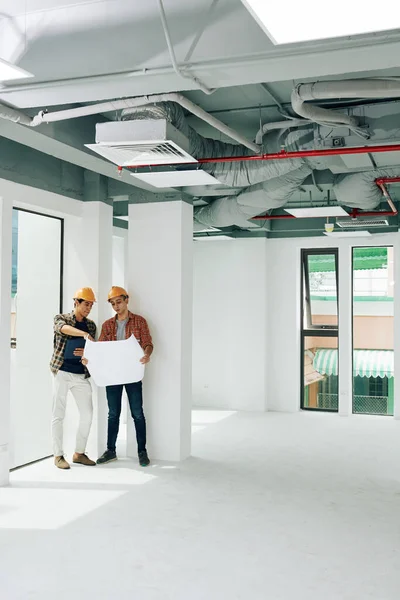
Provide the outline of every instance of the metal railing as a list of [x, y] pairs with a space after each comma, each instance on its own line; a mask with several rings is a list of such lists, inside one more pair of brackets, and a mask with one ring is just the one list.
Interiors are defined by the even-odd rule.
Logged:
[[333, 410], [338, 410], [338, 394], [329, 394], [319, 393], [317, 397], [317, 404], [318, 408], [322, 409]]
[[357, 414], [367, 414], [388, 415], [388, 397], [368, 396], [359, 396], [355, 395], [353, 401], [353, 412]]
[[[355, 395], [353, 399], [353, 412], [357, 414], [388, 415], [388, 397], [368, 396]], [[338, 408], [338, 394], [328, 394], [318, 393], [318, 409], [337, 410]]]

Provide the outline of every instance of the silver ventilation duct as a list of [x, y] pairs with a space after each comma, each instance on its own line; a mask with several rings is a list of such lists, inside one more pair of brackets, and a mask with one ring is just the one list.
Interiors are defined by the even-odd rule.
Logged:
[[[196, 222], [206, 227], [249, 226], [249, 219], [268, 210], [284, 206], [299, 189], [308, 176], [316, 170], [336, 169], [338, 162], [338, 157], [317, 157], [308, 159], [214, 163], [206, 163], [201, 167], [226, 186], [243, 188], [236, 196], [223, 196], [204, 206], [195, 207], [194, 216]], [[250, 154], [249, 150], [240, 145], [229, 144], [203, 137], [189, 125], [182, 107], [174, 103], [166, 102], [159, 104], [127, 109], [122, 114], [122, 120], [141, 119], [166, 119], [189, 140], [189, 154], [196, 158], [205, 157], [241, 156]], [[351, 174], [340, 174], [335, 176], [333, 190], [339, 204], [364, 209], [372, 209], [377, 207], [382, 199], [381, 193], [373, 181], [378, 177], [393, 176], [398, 174], [397, 169], [380, 169]], [[301, 128], [293, 128], [269, 129], [263, 139], [264, 145], [270, 153], [278, 152], [284, 147], [288, 152], [315, 148], [315, 124], [301, 122]], [[385, 119], [375, 119], [375, 128], [385, 127]], [[351, 123], [357, 130], [358, 120]], [[337, 116], [338, 121], [343, 120], [341, 116]]]
[[[231, 225], [248, 226], [248, 220], [252, 217], [273, 208], [284, 206], [300, 187], [306, 178], [316, 170], [329, 169], [336, 175], [333, 189], [340, 204], [363, 209], [375, 208], [383, 198], [374, 183], [376, 177], [399, 175], [398, 169], [385, 168], [396, 163], [379, 161], [377, 169], [372, 170], [373, 160], [366, 158], [367, 164], [357, 165], [351, 160], [338, 157], [325, 157], [291, 160], [209, 163], [201, 168], [227, 187], [242, 189], [235, 197], [231, 195], [220, 198], [208, 205], [195, 208], [195, 220], [204, 226], [222, 227]], [[400, 81], [393, 79], [355, 80], [299, 84], [292, 93], [292, 106], [301, 119], [292, 120], [289, 126], [285, 122], [268, 124], [257, 135], [257, 142], [261, 141], [270, 154], [278, 152], [283, 148], [287, 151], [308, 150], [328, 147], [327, 136], [321, 136], [321, 127], [327, 126], [347, 138], [349, 129], [355, 134], [357, 142], [350, 145], [360, 145], [360, 137], [385, 143], [396, 141], [393, 129], [400, 131], [399, 127], [393, 127], [394, 114], [390, 128], [387, 118], [366, 118], [363, 114], [344, 113], [309, 104], [310, 101], [327, 99], [362, 98], [400, 98]], [[161, 95], [119, 100], [49, 113], [41, 112], [32, 119], [16, 110], [0, 104], [0, 117], [34, 127], [43, 122], [52, 122], [115, 110], [123, 109], [122, 120], [161, 119], [170, 124], [189, 141], [188, 154], [194, 158], [207, 157], [211, 158], [244, 156], [261, 151], [258, 143], [251, 142], [212, 116], [180, 94], [170, 93]], [[185, 116], [185, 110], [208, 122], [212, 126], [239, 143], [233, 144], [203, 137], [190, 127]], [[364, 172], [348, 174], [351, 169]], [[134, 140], [136, 151], [138, 140]]]
[[[195, 208], [195, 220], [205, 226], [222, 227], [232, 225], [244, 227], [249, 225], [248, 220], [254, 215], [269, 209], [276, 208], [286, 204], [291, 196], [314, 169], [327, 169], [326, 161], [322, 159], [299, 160], [211, 163], [202, 168], [226, 186], [244, 188], [236, 197], [229, 196], [220, 198], [206, 206]], [[203, 137], [189, 125], [181, 106], [171, 102], [127, 109], [122, 112], [122, 120], [141, 120], [166, 119], [189, 140], [189, 154], [196, 158], [203, 157], [240, 156], [252, 154], [249, 150], [243, 146], [226, 143]], [[281, 150], [282, 135], [284, 135], [286, 147], [294, 150], [306, 147], [312, 147], [313, 137], [313, 124], [309, 128], [291, 132], [287, 130], [283, 132], [279, 130], [268, 133], [266, 137], [268, 147], [272, 152]]]

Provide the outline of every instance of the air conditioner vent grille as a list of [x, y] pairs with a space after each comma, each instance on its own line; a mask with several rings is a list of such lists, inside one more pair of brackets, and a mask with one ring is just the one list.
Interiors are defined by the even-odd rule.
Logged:
[[363, 229], [377, 227], [385, 227], [389, 225], [388, 220], [383, 218], [369, 219], [353, 219], [349, 219], [337, 220], [336, 225], [344, 229]]
[[150, 165], [159, 165], [175, 163], [197, 163], [196, 159], [194, 158], [173, 142], [169, 140], [153, 141], [149, 141], [126, 143], [106, 143], [88, 144], [85, 146], [119, 166], [135, 166], [147, 164]]

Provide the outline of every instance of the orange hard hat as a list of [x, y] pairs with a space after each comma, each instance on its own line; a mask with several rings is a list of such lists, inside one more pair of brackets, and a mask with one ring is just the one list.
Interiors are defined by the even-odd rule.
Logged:
[[108, 302], [112, 299], [120, 296], [124, 296], [128, 297], [129, 296], [127, 292], [124, 288], [117, 286], [112, 286], [111, 290], [109, 291], [108, 298]]
[[74, 300], [83, 300], [94, 303], [96, 300], [94, 292], [91, 287], [84, 287], [77, 290], [74, 296]]

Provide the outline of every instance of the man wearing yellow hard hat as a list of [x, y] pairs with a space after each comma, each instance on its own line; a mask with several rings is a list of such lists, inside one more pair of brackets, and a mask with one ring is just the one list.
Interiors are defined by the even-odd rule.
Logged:
[[[108, 301], [116, 312], [116, 316], [108, 320], [103, 324], [99, 341], [115, 341], [127, 339], [133, 334], [143, 349], [144, 355], [141, 361], [144, 365], [149, 362], [153, 349], [152, 339], [147, 322], [142, 316], [130, 312], [128, 308], [129, 297], [127, 292], [123, 287], [113, 286], [108, 294]], [[135, 424], [139, 462], [141, 466], [148, 466], [150, 462], [146, 448], [146, 423], [143, 409], [142, 382], [124, 384], [127, 393], [131, 414]], [[116, 450], [116, 442], [118, 434], [123, 390], [123, 385], [106, 386], [106, 391], [109, 410], [108, 423], [107, 449], [96, 463], [103, 464], [117, 459]]]
[[63, 438], [63, 425], [66, 408], [68, 391], [71, 392], [76, 402], [80, 417], [76, 439], [75, 453], [72, 458], [74, 463], [90, 466], [97, 464], [86, 456], [86, 447], [92, 422], [93, 411], [92, 398], [92, 389], [88, 379], [90, 376], [81, 359], [85, 337], [94, 340], [96, 333], [96, 324], [87, 318], [96, 300], [93, 290], [87, 286], [78, 290], [74, 296], [74, 309], [71, 313], [56, 315], [54, 319], [54, 348], [50, 367], [54, 377], [54, 387], [52, 429], [53, 448], [55, 464], [59, 469], [69, 469], [71, 465], [64, 459]]

